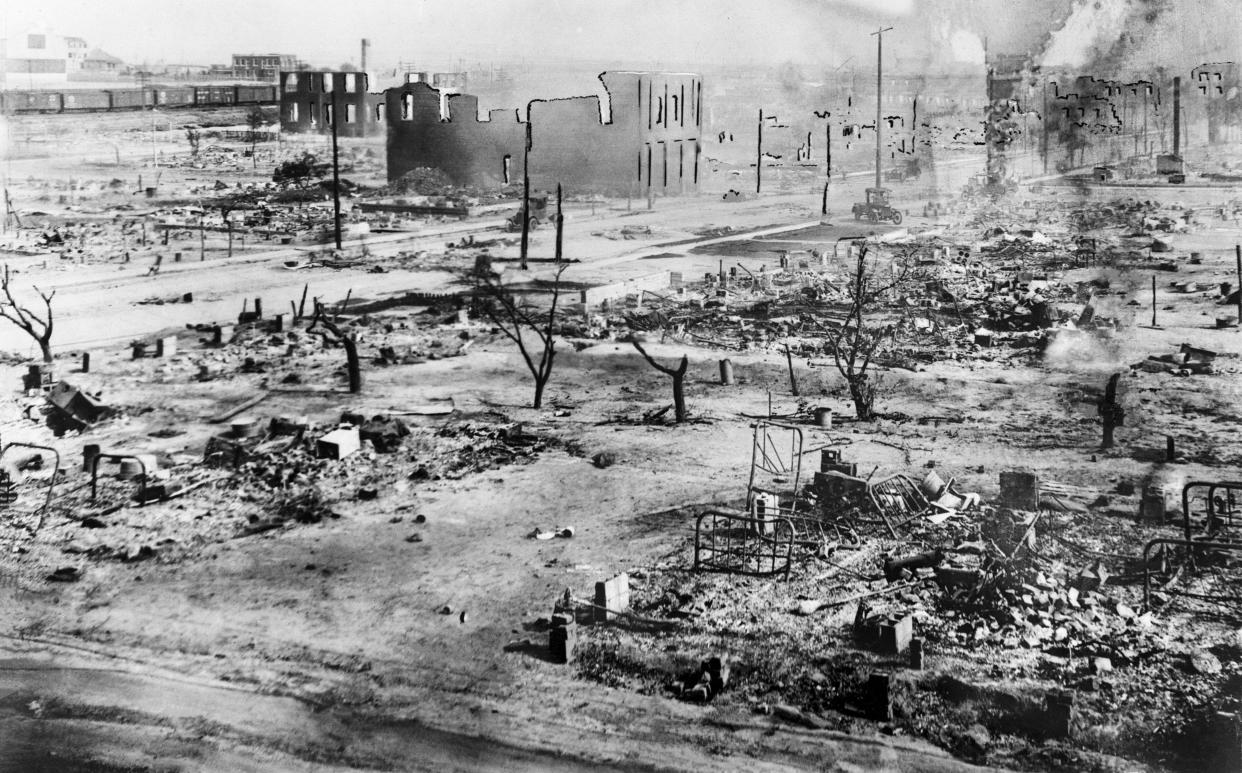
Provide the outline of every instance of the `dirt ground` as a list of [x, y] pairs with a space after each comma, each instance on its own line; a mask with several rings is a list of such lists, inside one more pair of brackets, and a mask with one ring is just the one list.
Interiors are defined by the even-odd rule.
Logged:
[[[21, 415], [39, 396], [4, 402], [2, 440], [55, 447], [61, 465], [11, 471], [20, 481], [0, 523], [0, 770], [927, 770], [1204, 770], [1227, 742], [1215, 714], [1235, 706], [1242, 645], [1229, 561], [1160, 580], [1165, 596], [1148, 610], [1133, 566], [1146, 539], [1181, 536], [1179, 519], [1136, 520], [1145, 487], [1236, 478], [1242, 332], [1215, 326], [1217, 286], [1233, 277], [1237, 222], [1203, 214], [1195, 227], [1169, 236], [1177, 272], [1117, 264], [1048, 269], [1060, 287], [1109, 280], [1095, 311], [1119, 324], [1109, 336], [1062, 335], [1044, 347], [963, 345], [963, 334], [914, 335], [902, 356], [876, 366], [884, 381], [875, 422], [855, 422], [848, 391], [821, 342], [788, 360], [774, 340], [734, 346], [648, 330], [644, 347], [663, 364], [686, 356], [689, 423], [672, 424], [670, 382], [614, 332], [563, 334], [542, 409], [531, 408], [532, 381], [515, 347], [478, 313], [463, 321], [453, 300], [356, 311], [412, 291], [457, 291], [470, 252], [442, 248], [459, 233], [440, 223], [375, 248], [364, 267], [291, 270], [279, 249], [180, 266], [146, 277], [142, 265], [23, 263], [24, 279], [58, 289], [64, 323], [57, 374], [118, 410], [117, 416], [60, 436]], [[863, 528], [800, 558], [787, 579], [694, 571], [696, 516], [711, 509], [744, 507], [756, 422], [770, 416], [801, 431], [804, 449], [835, 448], [866, 477], [936, 472], [959, 491], [979, 493], [987, 509], [906, 524], [897, 535]], [[893, 230], [839, 217], [821, 227], [817, 197], [793, 191], [757, 199], [588, 205], [570, 209], [567, 278], [576, 288], [671, 269], [693, 283], [723, 266], [779, 273], [782, 252], [816, 251], [826, 257], [804, 273], [840, 277], [851, 259], [831, 253], [839, 238]], [[1027, 584], [974, 599], [918, 577], [891, 593], [883, 560], [942, 547], [956, 566], [980, 567], [982, 544], [1012, 531], [1011, 512], [998, 506], [1001, 471], [1033, 471], [1060, 506], [1040, 516], [1035, 544], [1007, 571]], [[341, 349], [324, 346], [303, 319], [239, 325], [235, 341], [214, 346], [209, 325], [233, 320], [243, 299], [262, 295], [280, 311], [307, 286], [333, 308], [349, 293], [363, 361], [364, 391], [346, 392]], [[558, 599], [592, 600], [596, 583], [626, 572], [634, 616], [595, 625], [581, 606], [575, 658], [555, 664], [546, 645]], [[922, 670], [857, 638], [855, 596], [867, 593], [874, 614], [910, 614], [926, 652]], [[315, 459], [313, 442], [348, 415], [398, 417], [410, 432], [382, 450], [373, 442], [343, 460]], [[154, 454], [171, 497], [137, 506], [133, 484], [106, 464], [95, 498], [82, 459], [88, 443], [114, 454]], [[203, 463], [213, 438], [243, 418], [306, 427], [304, 437], [273, 434], [239, 467]], [[1099, 202], [1130, 196], [1205, 210], [1237, 195], [1230, 189], [1089, 190]], [[1214, 373], [1183, 376], [1129, 367], [1188, 343], [1217, 353]], [[730, 683], [707, 704], [683, 700], [678, 681], [713, 656], [731, 665]], [[1097, 404], [1109, 375], [1120, 372], [1127, 415], [1115, 448], [1101, 449]], [[939, 220], [916, 211], [934, 190], [908, 187], [909, 227], [982, 230], [971, 207]], [[1005, 206], [1069, 209], [1085, 200], [1081, 187], [1049, 185]], [[179, 331], [177, 355], [130, 359], [125, 341]], [[1048, 693], [1075, 696], [1070, 732], [1048, 728]], [[891, 674], [893, 712], [876, 717], [867, 685], [873, 673]], [[1076, 577], [1102, 562], [1115, 579], [1078, 596]], [[865, 179], [834, 189], [831, 212], [845, 212]], [[5, 350], [29, 356], [30, 343], [7, 328], [0, 335]], [[663, 305], [629, 300], [607, 313], [632, 317]], [[16, 392], [26, 359], [14, 358], [0, 373]], [[194, 290], [194, 303], [140, 304]], [[719, 360], [734, 364], [736, 384], [720, 384]], [[804, 483], [818, 470], [819, 452], [803, 458]], [[835, 602], [807, 616], [794, 611], [814, 599]], [[834, 426], [816, 424], [811, 409], [831, 408]], [[523, 279], [549, 279], [554, 270], [538, 263]], [[76, 373], [82, 349], [93, 353], [90, 373]], [[1151, 326], [1151, 276], [1157, 275], [1156, 326]], [[498, 263], [517, 256], [511, 243], [497, 248]], [[1175, 437], [1180, 454], [1166, 462], [1166, 437]], [[494, 221], [465, 225], [499, 237]], [[546, 256], [551, 235], [541, 233], [533, 249]], [[45, 517], [39, 511], [49, 480], [55, 484]], [[1195, 281], [1201, 289], [1179, 293], [1171, 282]]]

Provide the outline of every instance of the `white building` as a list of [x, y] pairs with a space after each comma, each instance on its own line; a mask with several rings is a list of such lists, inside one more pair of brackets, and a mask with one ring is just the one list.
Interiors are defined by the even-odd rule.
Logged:
[[64, 85], [72, 74], [80, 71], [86, 59], [88, 51], [86, 40], [78, 37], [62, 36], [43, 30], [34, 30], [0, 40], [0, 55], [3, 65], [0, 69], [4, 89], [30, 89]]

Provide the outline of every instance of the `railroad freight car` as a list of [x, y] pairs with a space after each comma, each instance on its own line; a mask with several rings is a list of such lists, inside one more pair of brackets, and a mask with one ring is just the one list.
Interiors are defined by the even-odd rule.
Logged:
[[150, 104], [151, 93], [149, 89], [140, 89], [121, 89], [111, 90], [107, 92], [111, 97], [111, 104], [110, 109], [114, 111], [141, 109]]
[[155, 86], [154, 91], [156, 105], [168, 107], [186, 107], [194, 104], [194, 87], [168, 86]]
[[108, 92], [95, 90], [73, 90], [61, 92], [62, 111], [66, 112], [81, 111], [105, 111], [112, 107]]
[[7, 91], [5, 95], [5, 112], [24, 113], [37, 113], [60, 112], [63, 106], [61, 93], [45, 91]]
[[235, 102], [238, 104], [253, 104], [259, 101], [258, 94], [262, 87], [240, 85], [235, 87]]
[[195, 90], [195, 106], [220, 106], [233, 104], [235, 95], [233, 86], [197, 86]]
[[79, 112], [97, 112], [137, 110], [153, 106], [176, 108], [196, 106], [215, 107], [237, 104], [270, 104], [278, 101], [278, 90], [276, 86], [166, 86], [156, 85], [151, 87], [107, 90], [76, 89], [63, 91], [33, 90], [0, 91], [0, 110], [7, 114]]

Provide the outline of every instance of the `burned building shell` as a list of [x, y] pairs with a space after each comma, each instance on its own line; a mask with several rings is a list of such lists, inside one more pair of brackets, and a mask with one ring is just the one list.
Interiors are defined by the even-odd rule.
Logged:
[[379, 135], [384, 129], [386, 114], [383, 94], [368, 92], [368, 76], [361, 72], [298, 71], [280, 73], [281, 131], [297, 133], [328, 133], [338, 111], [341, 118], [337, 131], [340, 136], [357, 137]]
[[[455, 184], [493, 188], [522, 182], [524, 158], [528, 158], [531, 185], [537, 189], [553, 189], [559, 183], [568, 191], [608, 193], [618, 195], [674, 195], [697, 190], [702, 134], [702, 79], [698, 75], [679, 73], [606, 72], [599, 75], [605, 95], [531, 101], [523, 118], [519, 110], [492, 110], [484, 120], [478, 117], [478, 98], [464, 94], [443, 95], [427, 83], [408, 83], [385, 92], [389, 120], [387, 150], [388, 178], [394, 180], [419, 167], [442, 170]], [[528, 127], [530, 147], [525, 155]]]

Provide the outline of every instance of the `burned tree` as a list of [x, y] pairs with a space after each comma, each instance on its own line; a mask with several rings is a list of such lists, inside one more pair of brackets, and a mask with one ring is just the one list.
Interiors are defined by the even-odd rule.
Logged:
[[3, 277], [0, 282], [5, 298], [0, 304], [0, 317], [4, 318], [25, 332], [39, 345], [44, 363], [53, 363], [51, 344], [53, 329], [52, 300], [55, 294], [55, 289], [50, 293], [43, 292], [37, 286], [33, 287], [44, 303], [46, 314], [44, 319], [27, 307], [22, 306], [13, 296], [9, 266], [5, 263]]
[[340, 344], [345, 350], [350, 393], [360, 393], [362, 384], [361, 371], [356, 338], [355, 334], [347, 334], [336, 324], [335, 319], [330, 319], [327, 315], [322, 302], [315, 298], [314, 303], [314, 314], [311, 324], [307, 330], [309, 334], [319, 335], [326, 344]]
[[233, 222], [231, 218], [232, 213], [238, 210], [254, 208], [255, 197], [253, 193], [247, 192], [240, 192], [221, 197], [215, 201], [215, 207], [219, 209], [228, 237], [228, 257], [233, 257]]
[[1124, 408], [1118, 401], [1118, 382], [1121, 376], [1115, 373], [1110, 378], [1106, 386], [1104, 394], [1098, 404], [1098, 411], [1103, 424], [1103, 436], [1101, 448], [1106, 449], [1114, 447], [1114, 432], [1116, 427], [1124, 426], [1125, 413]]
[[[196, 125], [190, 125], [186, 127], [186, 137], [191, 149], [191, 155], [196, 158], [198, 157], [201, 145], [201, 129]], [[119, 164], [119, 148], [118, 151], [118, 159], [117, 163]]]
[[630, 342], [652, 367], [672, 378], [673, 384], [674, 409], [676, 422], [681, 423], [687, 421], [687, 413], [684, 395], [684, 377], [688, 367], [688, 358], [684, 353], [679, 364], [675, 369], [660, 364], [649, 355], [636, 338], [631, 338]]
[[869, 372], [874, 356], [884, 340], [891, 337], [892, 326], [883, 327], [867, 324], [867, 314], [876, 308], [882, 296], [899, 285], [905, 279], [905, 267], [901, 268], [890, 283], [883, 285], [877, 283], [874, 271], [867, 264], [868, 249], [864, 245], [860, 250], [854, 272], [844, 290], [848, 307], [845, 319], [837, 330], [830, 335], [826, 347], [833, 356], [836, 367], [845, 380], [859, 420], [870, 421], [875, 418], [874, 405], [879, 385]]
[[265, 125], [266, 119], [262, 109], [256, 105], [247, 115], [246, 121], [248, 128], [248, 133], [251, 144], [251, 150], [252, 164], [253, 168], [257, 168], [257, 164], [256, 149], [259, 130]]
[[[478, 306], [484, 314], [504, 335], [516, 344], [535, 381], [535, 390], [532, 406], [537, 409], [542, 407], [544, 389], [550, 379], [555, 355], [554, 325], [559, 296], [562, 289], [561, 278], [568, 264], [559, 263], [551, 287], [551, 302], [546, 314], [532, 308], [501, 285], [499, 278], [488, 269], [476, 267], [475, 275], [478, 291], [482, 293], [485, 301]], [[525, 330], [535, 333], [535, 341], [528, 342]]]

